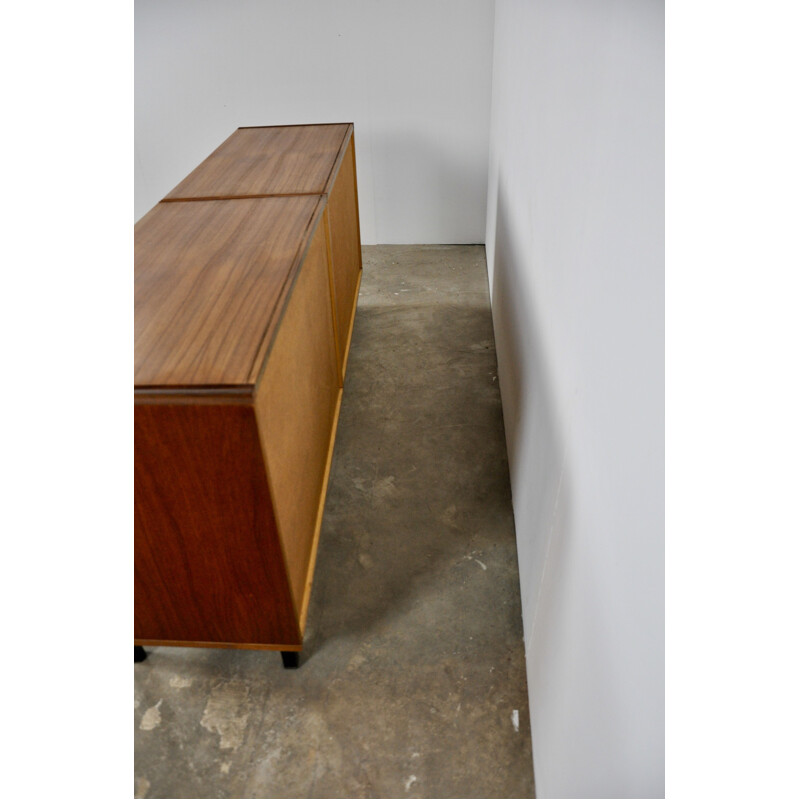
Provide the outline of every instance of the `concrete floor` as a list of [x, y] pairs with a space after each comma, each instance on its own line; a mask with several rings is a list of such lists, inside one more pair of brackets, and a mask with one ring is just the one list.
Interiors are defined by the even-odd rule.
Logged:
[[365, 246], [364, 268], [300, 670], [285, 671], [278, 653], [184, 648], [150, 648], [148, 660], [135, 667], [135, 796], [180, 798], [533, 797], [533, 779], [517, 560], [483, 246]]

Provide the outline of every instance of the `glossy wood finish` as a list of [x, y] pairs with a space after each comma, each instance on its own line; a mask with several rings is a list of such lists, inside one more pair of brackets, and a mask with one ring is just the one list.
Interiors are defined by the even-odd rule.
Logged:
[[173, 386], [252, 385], [262, 366], [263, 357], [314, 224], [320, 197], [247, 199], [234, 202], [160, 203], [135, 227], [135, 383], [136, 387]]
[[142, 644], [232, 647], [301, 650], [361, 269], [354, 145], [351, 124], [240, 129], [136, 226], [135, 330], [135, 588], [135, 642]]
[[166, 200], [206, 198], [219, 198], [306, 193], [324, 194], [329, 190], [344, 140], [352, 129], [351, 123], [325, 125], [239, 128], [199, 166], [166, 196]]

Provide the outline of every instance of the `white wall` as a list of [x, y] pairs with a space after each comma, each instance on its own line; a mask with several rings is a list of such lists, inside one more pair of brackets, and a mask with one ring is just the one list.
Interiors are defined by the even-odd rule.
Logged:
[[664, 40], [663, 3], [649, 0], [497, 0], [489, 191], [486, 241], [519, 554], [537, 793], [541, 797], [664, 797]]
[[362, 243], [482, 243], [485, 228], [494, 0], [302, 0], [136, 0], [135, 9], [135, 217], [140, 218], [238, 126], [322, 122], [355, 122]]

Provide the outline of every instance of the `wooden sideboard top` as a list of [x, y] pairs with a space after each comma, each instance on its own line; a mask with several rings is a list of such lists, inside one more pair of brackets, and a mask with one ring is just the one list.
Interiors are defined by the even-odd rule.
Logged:
[[325, 196], [312, 195], [219, 201], [161, 202], [135, 225], [135, 394], [140, 400], [165, 391], [185, 392], [210, 391], [250, 392], [257, 381], [295, 278], [325, 205]]
[[353, 127], [351, 123], [239, 128], [163, 199], [167, 201], [191, 199], [247, 197], [273, 195], [314, 194], [327, 193], [343, 156]]

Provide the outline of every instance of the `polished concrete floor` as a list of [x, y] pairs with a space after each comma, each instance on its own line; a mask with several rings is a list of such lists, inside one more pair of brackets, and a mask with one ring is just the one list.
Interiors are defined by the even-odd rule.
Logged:
[[363, 274], [300, 670], [283, 670], [278, 653], [184, 648], [151, 648], [146, 662], [135, 666], [135, 796], [177, 798], [400, 798], [533, 797], [533, 777], [516, 549], [483, 246], [365, 246]]

